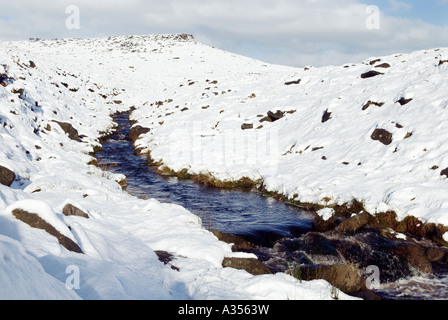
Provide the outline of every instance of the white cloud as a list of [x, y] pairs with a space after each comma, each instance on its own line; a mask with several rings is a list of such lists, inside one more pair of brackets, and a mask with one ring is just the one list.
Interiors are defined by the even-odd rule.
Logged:
[[[423, 22], [396, 18], [381, 14], [381, 30], [370, 30], [366, 28], [366, 5], [356, 0], [215, 0], [172, 0], [166, 1], [120, 0], [104, 1], [71, 0], [38, 2], [29, 0], [20, 0], [3, 4], [0, 16], [0, 39], [24, 39], [30, 37], [86, 37], [125, 34], [178, 33], [193, 33], [198, 39], [222, 49], [250, 55], [271, 62], [301, 66], [305, 65], [340, 64], [348, 62], [357, 62], [364, 57], [435, 47], [448, 43], [448, 28], [438, 27]], [[81, 30], [66, 30], [65, 25], [66, 14], [64, 9], [69, 5], [79, 5], [81, 16]], [[391, 5], [397, 8], [407, 8], [407, 4], [397, 0], [390, 0]], [[8, 17], [7, 21], [1, 17]]]

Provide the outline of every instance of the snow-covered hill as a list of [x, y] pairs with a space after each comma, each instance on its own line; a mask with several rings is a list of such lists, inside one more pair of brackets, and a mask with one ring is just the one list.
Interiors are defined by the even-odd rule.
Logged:
[[[199, 218], [181, 207], [152, 199], [144, 200], [129, 195], [119, 185], [126, 177], [109, 173], [94, 165], [93, 152], [100, 146], [99, 139], [113, 130], [114, 124], [110, 115], [133, 107], [140, 108], [148, 101], [162, 99], [169, 89], [190, 78], [201, 79], [216, 74], [236, 74], [239, 69], [264, 70], [260, 62], [232, 55], [202, 45], [185, 35], [158, 36], [76, 40], [72, 39], [0, 43], [0, 179], [0, 299], [307, 299], [332, 299], [331, 287], [325, 280], [302, 283], [285, 274], [254, 276], [245, 271], [222, 267], [222, 258], [240, 256], [253, 259], [253, 255], [232, 252], [231, 245], [220, 241], [203, 227]], [[174, 260], [166, 266], [158, 257], [158, 252], [168, 252]], [[72, 205], [83, 212], [83, 216], [67, 215], [66, 205]], [[340, 293], [339, 298], [351, 298]], [[210, 58], [216, 63], [207, 63]]]
[[[446, 137], [448, 49], [433, 49], [420, 52], [370, 59], [362, 63], [303, 69], [272, 65], [205, 46], [187, 35], [157, 35], [90, 39], [66, 39], [0, 43], [0, 165], [6, 178], [14, 171], [13, 183], [0, 184], [0, 260], [1, 298], [80, 299], [332, 299], [331, 286], [325, 281], [300, 282], [284, 274], [253, 276], [244, 271], [221, 267], [222, 258], [235, 256], [230, 247], [202, 227], [200, 219], [179, 206], [135, 198], [123, 191], [119, 183], [124, 177], [106, 172], [93, 165], [92, 153], [98, 148], [100, 137], [114, 129], [110, 114], [136, 107], [131, 119], [149, 130], [135, 143], [139, 149], [172, 170], [212, 176], [219, 180], [238, 180], [244, 177], [263, 182], [265, 189], [284, 194], [298, 201], [324, 204], [347, 203], [356, 197], [370, 213], [395, 210], [401, 219], [410, 214], [425, 221], [448, 224], [445, 169], [448, 165]], [[49, 223], [67, 239], [79, 246], [83, 253], [67, 250], [55, 236], [24, 223], [17, 218], [17, 210], [33, 212]], [[155, 251], [166, 251], [175, 256], [176, 271], [159, 261]], [[61, 214], [66, 204], [72, 204], [88, 214], [89, 218]], [[80, 277], [79, 289], [68, 290], [67, 281], [76, 280], [77, 271]], [[351, 298], [340, 293], [339, 299]]]

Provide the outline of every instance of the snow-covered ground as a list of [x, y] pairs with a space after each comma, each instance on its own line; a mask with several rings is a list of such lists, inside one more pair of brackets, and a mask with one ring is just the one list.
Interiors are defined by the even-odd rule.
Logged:
[[[162, 203], [153, 199], [139, 199], [123, 191], [118, 183], [125, 177], [106, 172], [91, 164], [94, 159], [91, 154], [99, 144], [99, 138], [114, 128], [110, 114], [136, 107], [135, 117], [143, 124], [148, 125], [167, 109], [178, 112], [171, 117], [163, 115], [157, 122], [166, 121], [166, 125], [151, 125], [153, 136], [147, 136], [141, 141], [155, 150], [154, 154], [163, 155], [164, 143], [177, 142], [173, 147], [181, 147], [177, 140], [190, 131], [189, 124], [195, 112], [203, 127], [210, 122], [222, 121], [224, 128], [233, 129], [247, 118], [254, 120], [255, 112], [264, 112], [279, 104], [283, 107], [287, 95], [294, 98], [294, 89], [284, 87], [282, 82], [301, 75], [301, 71], [293, 68], [267, 65], [261, 62], [213, 49], [184, 36], [149, 36], [145, 37], [114, 37], [102, 39], [0, 42], [0, 146], [0, 166], [13, 171], [16, 177], [11, 186], [0, 184], [0, 299], [246, 299], [332, 299], [332, 287], [325, 281], [301, 282], [285, 274], [254, 276], [244, 271], [220, 266], [224, 257], [241, 256], [203, 227], [199, 218], [180, 206]], [[58, 242], [57, 238], [43, 230], [34, 228], [16, 218], [13, 213], [18, 208], [39, 216], [80, 247], [83, 253], [70, 252]], [[62, 215], [65, 204], [72, 204], [87, 213], [89, 218]], [[166, 251], [174, 256], [173, 268], [159, 261], [156, 251]], [[215, 96], [212, 88], [209, 96], [202, 96], [208, 78], [210, 83], [218, 79], [219, 94]], [[65, 134], [63, 123], [69, 123], [77, 130], [79, 138]], [[243, 166], [224, 173], [236, 175], [246, 172], [248, 166]], [[162, 108], [149, 107], [152, 102], [167, 100]], [[186, 165], [167, 158], [166, 163], [174, 167]], [[252, 101], [243, 96], [252, 91], [258, 96]], [[202, 106], [205, 102], [211, 106], [210, 110], [202, 112]], [[186, 103], [192, 112], [181, 113]], [[340, 292], [338, 299], [353, 299]], [[226, 110], [224, 114], [217, 112], [219, 107]], [[277, 94], [276, 100], [268, 101]]]
[[[228, 244], [223, 243], [202, 227], [200, 219], [180, 206], [139, 199], [122, 191], [118, 182], [124, 178], [88, 164], [94, 159], [89, 154], [99, 145], [98, 138], [114, 128], [110, 114], [136, 107], [131, 118], [151, 131], [137, 141], [138, 147], [151, 152], [151, 157], [176, 171], [188, 169], [190, 173], [206, 173], [222, 180], [237, 180], [244, 177], [263, 181], [266, 189], [284, 194], [295, 200], [326, 205], [347, 203], [356, 197], [370, 213], [394, 210], [401, 219], [410, 214], [424, 221], [448, 225], [448, 180], [441, 173], [448, 165], [448, 94], [448, 49], [443, 48], [371, 59], [339, 66], [295, 68], [268, 64], [206, 46], [184, 35], [159, 35], [77, 40], [49, 40], [0, 43], [0, 75], [5, 75], [0, 91], [0, 165], [15, 172], [16, 178], [11, 187], [0, 185], [0, 299], [332, 299], [332, 287], [325, 281], [300, 282], [285, 274], [253, 276], [244, 271], [221, 267], [222, 258], [236, 255]], [[81, 248], [84, 254], [67, 251], [52, 235], [19, 221], [12, 213], [15, 208], [38, 214]], [[62, 209], [68, 202], [88, 213], [89, 218], [62, 215]], [[54, 120], [69, 123], [78, 130], [80, 141], [73, 141]], [[159, 249], [173, 254], [175, 270], [159, 261], [156, 253]], [[281, 111], [282, 118], [273, 122], [267, 120], [268, 112]], [[376, 129], [385, 129], [381, 132], [384, 143], [371, 138]], [[369, 78], [360, 76], [372, 70], [383, 73]], [[341, 293], [338, 299], [352, 299]]]

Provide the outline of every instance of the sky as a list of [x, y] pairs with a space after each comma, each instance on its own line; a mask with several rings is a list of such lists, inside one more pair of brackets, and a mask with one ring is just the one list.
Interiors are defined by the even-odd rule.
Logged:
[[45, 1], [19, 0], [12, 1], [0, 0], [0, 41], [25, 40], [29, 38], [80, 38], [103, 37], [118, 35], [133, 35], [183, 33], [192, 33], [198, 41], [223, 50], [259, 59], [266, 62], [299, 67], [308, 66], [341, 65], [347, 63], [356, 63], [372, 57], [448, 46], [448, 0], [245, 0], [78, 0], [49, 0]]

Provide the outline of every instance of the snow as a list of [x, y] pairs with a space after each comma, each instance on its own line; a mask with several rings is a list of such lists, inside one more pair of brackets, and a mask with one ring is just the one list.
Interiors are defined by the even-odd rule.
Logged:
[[[11, 188], [0, 185], [0, 298], [39, 299], [332, 299], [332, 287], [325, 281], [301, 282], [285, 274], [254, 276], [244, 271], [220, 266], [224, 257], [254, 256], [232, 252], [231, 245], [222, 242], [203, 227], [199, 218], [181, 207], [151, 199], [139, 199], [123, 191], [117, 183], [123, 176], [110, 173], [89, 164], [102, 134], [110, 132], [114, 126], [110, 114], [136, 107], [131, 119], [152, 130], [137, 141], [138, 146], [150, 151], [153, 158], [176, 170], [186, 168], [192, 173], [209, 173], [221, 180], [262, 179], [265, 187], [299, 201], [326, 204], [343, 204], [357, 198], [371, 214], [393, 209], [402, 218], [412, 214], [426, 222], [448, 224], [446, 188], [448, 181], [439, 173], [448, 166], [446, 123], [448, 64], [438, 65], [439, 60], [447, 60], [448, 49], [435, 49], [380, 58], [392, 66], [387, 69], [378, 69], [368, 61], [342, 66], [301, 69], [269, 64], [208, 47], [191, 39], [167, 35], [87, 39], [67, 39], [0, 43], [0, 65], [12, 80], [0, 88], [0, 164], [14, 171], [17, 177]], [[11, 213], [15, 207], [36, 213], [80, 246], [82, 254], [67, 251], [55, 238], [16, 219]], [[393, 133], [392, 143], [387, 146], [369, 137], [377, 127]], [[90, 218], [61, 215], [65, 203], [72, 203], [88, 213]], [[71, 123], [81, 136], [80, 141], [71, 140], [53, 120]], [[259, 122], [270, 111], [285, 111], [284, 117], [274, 122]], [[79, 270], [79, 288], [67, 288], [66, 282], [72, 275], [66, 271]], [[155, 251], [167, 251], [174, 256], [170, 266], [160, 262]], [[385, 74], [369, 79], [361, 79], [360, 74], [376, 69]], [[368, 101], [385, 102], [381, 107], [373, 105], [362, 111]], [[322, 117], [327, 109], [332, 118], [323, 124]], [[397, 101], [402, 97], [414, 99], [402, 106]], [[329, 208], [319, 213], [327, 218], [333, 213]], [[242, 130], [242, 124], [253, 124], [254, 129]], [[300, 84], [284, 85], [289, 81], [301, 79]], [[354, 299], [340, 292], [338, 299]], [[14, 90], [24, 89], [21, 98]]]
[[318, 210], [317, 213], [324, 221], [327, 221], [332, 218], [332, 217], [335, 213], [335, 210], [331, 208], [323, 208], [325, 209]]

